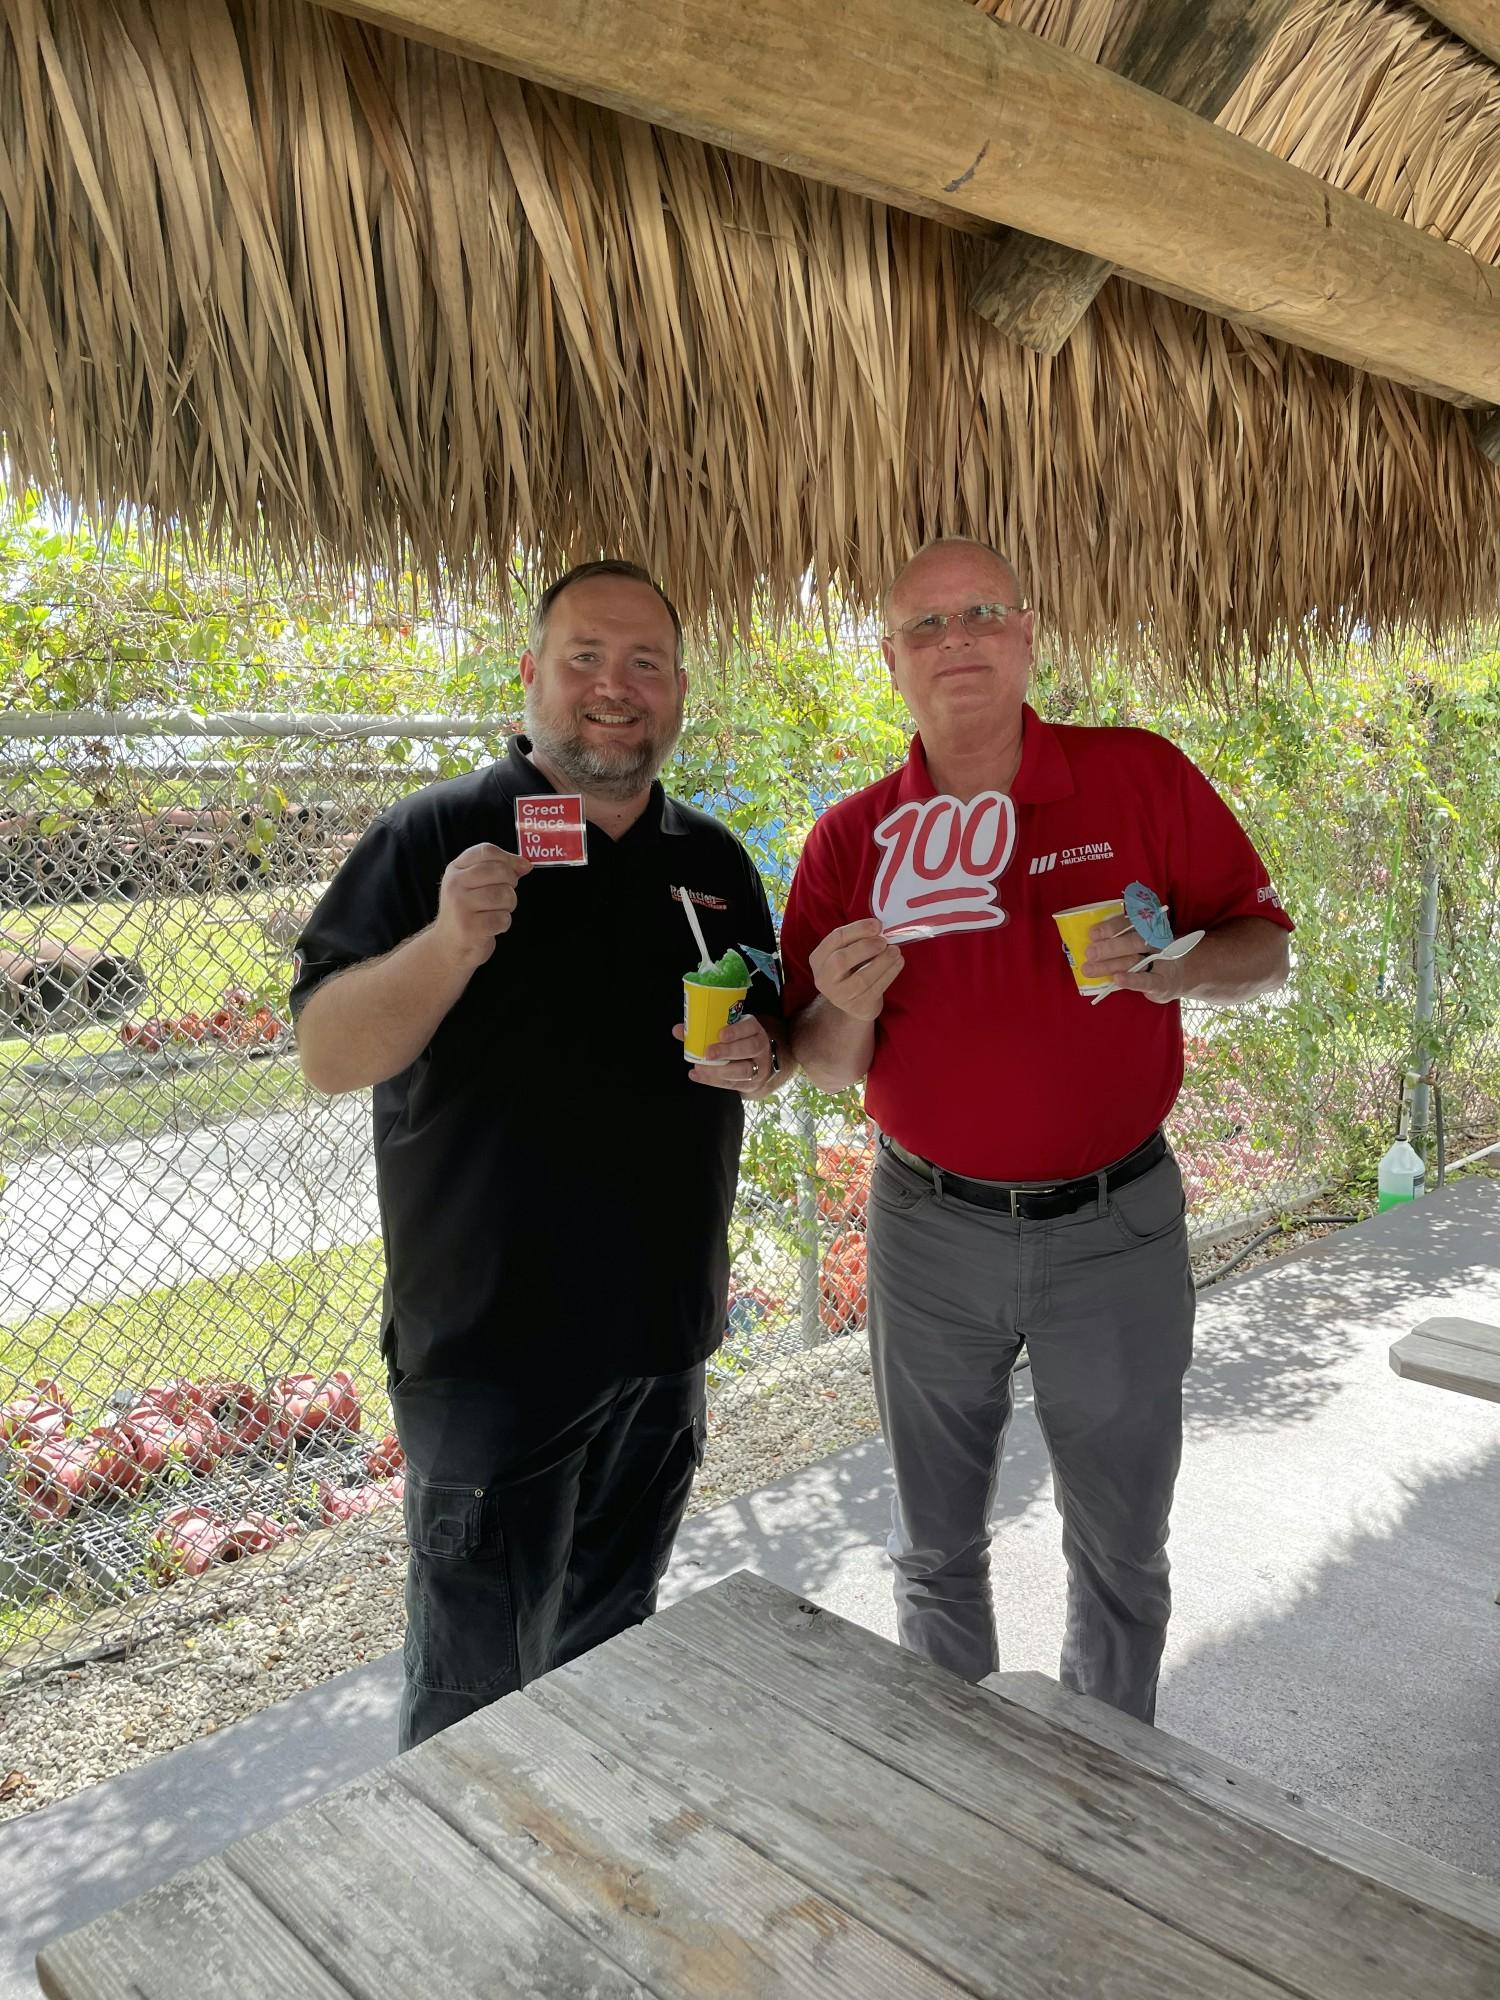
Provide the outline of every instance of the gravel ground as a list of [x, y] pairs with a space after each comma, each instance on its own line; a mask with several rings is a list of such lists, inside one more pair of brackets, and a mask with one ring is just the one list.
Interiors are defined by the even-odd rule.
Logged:
[[[361, 1533], [319, 1539], [319, 1548], [292, 1549], [228, 1572], [224, 1586], [199, 1586], [183, 1603], [183, 1617], [141, 1634], [125, 1656], [77, 1666], [23, 1686], [0, 1701], [0, 1820], [32, 1811], [213, 1731], [394, 1648], [401, 1639], [403, 1559], [397, 1537], [373, 1538], [367, 1524]], [[716, 1390], [711, 1400], [709, 1453], [688, 1512], [698, 1514], [878, 1433], [864, 1338], [850, 1336], [779, 1358]], [[1310, 1223], [1253, 1250], [1239, 1270], [1284, 1254], [1335, 1226]], [[1215, 1245], [1194, 1258], [1201, 1278], [1218, 1269], [1252, 1238]]]

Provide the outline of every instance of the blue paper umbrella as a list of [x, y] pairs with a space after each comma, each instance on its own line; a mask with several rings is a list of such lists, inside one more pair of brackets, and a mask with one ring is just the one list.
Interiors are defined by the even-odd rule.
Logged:
[[1172, 940], [1172, 928], [1160, 899], [1152, 889], [1139, 882], [1132, 882], [1122, 891], [1126, 916], [1148, 949], [1154, 951], [1163, 950]]
[[778, 954], [768, 953], [746, 945], [741, 945], [739, 949], [754, 971], [771, 981], [778, 993], [781, 991], [781, 977]]

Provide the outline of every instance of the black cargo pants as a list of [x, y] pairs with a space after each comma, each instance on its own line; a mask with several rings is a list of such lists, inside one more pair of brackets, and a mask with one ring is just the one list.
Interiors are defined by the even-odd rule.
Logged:
[[560, 1365], [555, 1381], [535, 1386], [391, 1375], [394, 1422], [407, 1458], [405, 1512], [410, 1549], [400, 1746], [403, 1750], [650, 1616], [705, 1443], [705, 1368], [701, 1363], [681, 1373], [581, 1385]]

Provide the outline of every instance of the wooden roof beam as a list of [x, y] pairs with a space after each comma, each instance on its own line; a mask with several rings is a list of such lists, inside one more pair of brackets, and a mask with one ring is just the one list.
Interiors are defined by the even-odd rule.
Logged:
[[1417, 0], [1422, 10], [1479, 53], [1500, 65], [1500, 0]]
[[[1209, 120], [1217, 116], [1292, 9], [1295, 0], [1156, 0], [1138, 13], [1135, 25], [1116, 58], [1106, 56], [1107, 66], [1125, 78]], [[1115, 267], [1107, 261], [1061, 244], [1013, 231], [1001, 241], [977, 280], [971, 301], [974, 310], [1011, 338], [1036, 351], [1054, 355], [1066, 344]]]
[[1221, 314], [1308, 349], [1461, 403], [1500, 404], [1500, 270], [1307, 174], [1180, 107], [1030, 33], [994, 22], [963, 0], [787, 0], [581, 0], [542, 6], [531, 0], [340, 0], [342, 10], [622, 112], [963, 228], [1006, 226], [1084, 250], [1161, 289], [1200, 299]]

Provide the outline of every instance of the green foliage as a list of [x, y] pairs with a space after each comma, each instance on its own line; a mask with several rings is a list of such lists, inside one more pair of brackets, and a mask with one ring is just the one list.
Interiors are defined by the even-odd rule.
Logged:
[[1297, 925], [1293, 982], [1273, 1004], [1237, 1015], [1232, 1030], [1196, 1045], [1187, 1101], [1219, 1106], [1249, 1082], [1256, 1104], [1256, 1136], [1278, 1155], [1317, 1159], [1320, 1180], [1359, 1170], [1394, 1130], [1403, 1076], [1416, 1056], [1416, 937], [1423, 872], [1431, 856], [1439, 876], [1438, 1015], [1431, 1043], [1452, 1129], [1491, 1134], [1500, 1094], [1500, 953], [1495, 948], [1500, 906], [1500, 763], [1493, 751], [1500, 712], [1500, 654], [1489, 650], [1454, 664], [1413, 651], [1390, 657], [1355, 648], [1343, 660], [1321, 662], [1313, 676], [1221, 708], [1152, 694], [1105, 666], [1087, 689], [1047, 676], [1037, 692], [1052, 715], [1157, 728], [1192, 756], [1249, 828]]
[[[354, 1374], [370, 1436], [377, 1437], [390, 1425], [389, 1399], [374, 1339], [359, 1337], [359, 1329], [376, 1323], [382, 1276], [379, 1240], [338, 1246], [216, 1277], [195, 1279], [178, 1286], [77, 1306], [61, 1316], [45, 1315], [0, 1331], [0, 1383], [24, 1384], [49, 1377], [63, 1380], [81, 1418], [98, 1423], [111, 1392], [124, 1382], [139, 1388], [181, 1375], [216, 1376], [258, 1384], [299, 1369], [324, 1374], [344, 1366]], [[316, 1300], [319, 1316], [309, 1324], [307, 1301]]]
[[836, 649], [808, 631], [756, 629], [727, 669], [718, 662], [690, 663], [689, 719], [667, 782], [680, 795], [698, 797], [748, 842], [774, 884], [784, 883], [821, 806], [886, 774], [904, 757], [909, 725], [877, 653], [853, 637]]
[[340, 599], [286, 579], [248, 577], [201, 563], [181, 540], [155, 541], [127, 525], [99, 529], [84, 519], [63, 527], [33, 496], [22, 495], [0, 510], [0, 710], [163, 707], [207, 714], [222, 711], [358, 712], [392, 716], [423, 711], [435, 694], [466, 715], [493, 712], [500, 657], [513, 657], [507, 640], [517, 629], [516, 609], [502, 605], [488, 618], [466, 625], [435, 609], [412, 578], [373, 579], [362, 596]]

